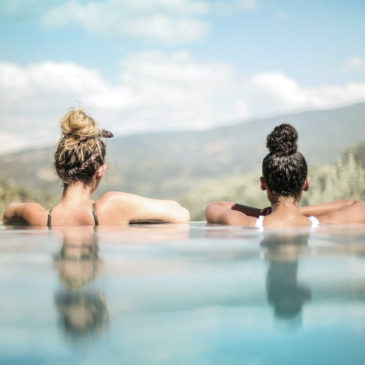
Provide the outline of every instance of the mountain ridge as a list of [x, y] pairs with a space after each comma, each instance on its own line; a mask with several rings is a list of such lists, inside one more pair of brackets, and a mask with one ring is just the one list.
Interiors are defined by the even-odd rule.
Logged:
[[[266, 154], [266, 136], [277, 124], [290, 123], [297, 128], [299, 136], [299, 150], [305, 155], [310, 166], [333, 162], [350, 147], [365, 139], [365, 102], [330, 110], [308, 111], [279, 115], [268, 118], [259, 118], [226, 126], [218, 126], [207, 130], [135, 134], [114, 138], [108, 142], [108, 159], [109, 171], [101, 186], [100, 193], [109, 190], [122, 190], [157, 197], [175, 198], [185, 193], [200, 180], [248, 172], [259, 167], [263, 158]], [[0, 156], [0, 181], [8, 181], [18, 185], [49, 192], [59, 192], [63, 186], [57, 180], [52, 168], [54, 147], [44, 147], [36, 149], [29, 149]]]

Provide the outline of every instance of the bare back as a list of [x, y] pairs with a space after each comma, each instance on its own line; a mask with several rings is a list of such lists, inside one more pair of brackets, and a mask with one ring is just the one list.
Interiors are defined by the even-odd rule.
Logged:
[[4, 224], [17, 225], [46, 226], [51, 216], [51, 226], [96, 225], [96, 219], [98, 224], [105, 225], [128, 224], [132, 222], [160, 222], [185, 223], [189, 221], [189, 212], [175, 201], [153, 199], [145, 198], [137, 195], [118, 192], [110, 192], [105, 194], [96, 202], [89, 200], [81, 203], [77, 203], [70, 201], [62, 201], [52, 209], [51, 214], [49, 210], [36, 203], [13, 203], [9, 205], [4, 215], [3, 220]]

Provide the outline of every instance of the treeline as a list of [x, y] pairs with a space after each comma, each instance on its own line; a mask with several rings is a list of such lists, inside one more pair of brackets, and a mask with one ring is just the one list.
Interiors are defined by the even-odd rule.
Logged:
[[[309, 172], [310, 179], [310, 190], [303, 194], [302, 205], [311, 205], [339, 199], [349, 198], [365, 200], [365, 141], [347, 151], [335, 164], [323, 165], [311, 168]], [[186, 194], [178, 199], [181, 204], [190, 210], [192, 220], [203, 220], [205, 208], [209, 202], [217, 200], [228, 200], [258, 207], [265, 207], [268, 203], [265, 192], [261, 191], [259, 183], [261, 173], [259, 169], [243, 175], [232, 175], [222, 178], [207, 179], [197, 184]], [[54, 206], [59, 199], [59, 195], [54, 195], [24, 188], [12, 183], [0, 182], [0, 220], [8, 204], [13, 201], [23, 202], [30, 201], [35, 201], [47, 208]]]

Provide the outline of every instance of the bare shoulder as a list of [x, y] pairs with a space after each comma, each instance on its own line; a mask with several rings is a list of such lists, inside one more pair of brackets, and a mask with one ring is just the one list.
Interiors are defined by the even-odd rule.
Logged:
[[41, 204], [34, 202], [26, 202], [28, 203], [23, 203], [23, 208], [24, 212], [39, 213], [48, 213], [48, 209], [44, 208]]
[[104, 194], [96, 203], [96, 208], [98, 216], [99, 222], [102, 224], [128, 224], [135, 211], [139, 206], [143, 200], [147, 200], [148, 199], [137, 195], [133, 194], [115, 191], [111, 191]]
[[168, 223], [185, 223], [189, 221], [190, 217], [189, 212], [178, 203], [172, 200], [165, 200], [149, 198], [133, 194], [121, 192], [108, 192], [101, 197], [97, 202], [96, 205], [98, 217], [101, 224], [121, 224], [133, 222], [153, 222], [160, 221]]
[[111, 204], [114, 206], [114, 204], [123, 203], [132, 203], [130, 204], [136, 203], [142, 200], [148, 199], [135, 194], [128, 193], [116, 191], [112, 191], [104, 194], [96, 203], [97, 207], [103, 207], [107, 206]]

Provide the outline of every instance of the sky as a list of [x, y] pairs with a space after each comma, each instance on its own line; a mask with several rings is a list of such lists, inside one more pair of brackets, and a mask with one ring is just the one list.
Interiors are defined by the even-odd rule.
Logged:
[[365, 1], [361, 0], [195, 0], [0, 0], [0, 154], [29, 147], [53, 144], [59, 136], [59, 119], [72, 107], [82, 107], [100, 123], [101, 127], [109, 129], [117, 135], [189, 129], [202, 129], [285, 113], [316, 109], [328, 109], [365, 101]]

